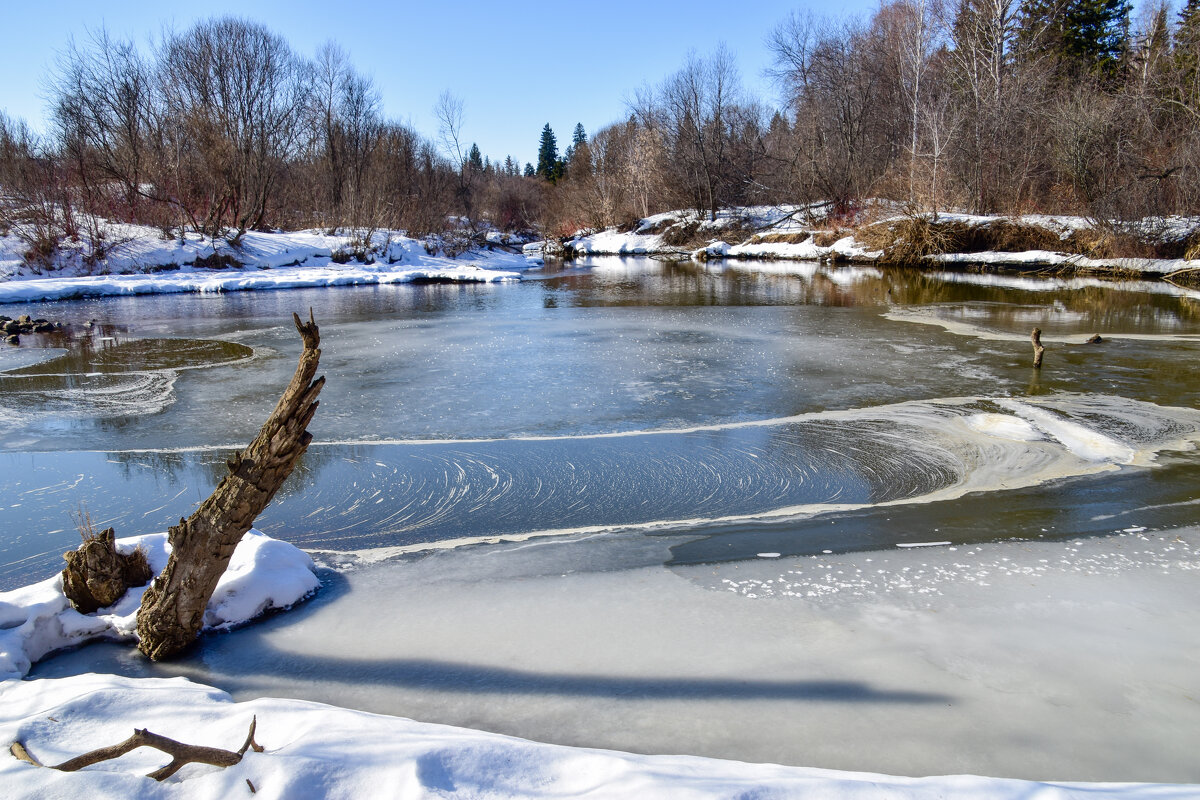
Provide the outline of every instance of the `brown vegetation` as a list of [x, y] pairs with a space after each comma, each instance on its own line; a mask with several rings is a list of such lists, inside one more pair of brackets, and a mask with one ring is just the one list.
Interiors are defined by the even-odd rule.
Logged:
[[[385, 227], [470, 244], [478, 238], [458, 231], [462, 219], [563, 239], [579, 231], [630, 225], [657, 212], [685, 208], [713, 222], [720, 207], [826, 201], [828, 216], [807, 222], [841, 227], [858, 224], [865, 197], [896, 201], [911, 210], [910, 220], [866, 233], [901, 264], [941, 251], [1049, 249], [1106, 257], [1200, 254], [1200, 246], [1131, 235], [1120, 223], [1151, 216], [1200, 214], [1200, 19], [1194, 3], [1174, 18], [1162, 7], [1148, 7], [1138, 20], [1111, 19], [1108, 50], [1083, 51], [1064, 46], [1061, 3], [889, 0], [865, 17], [835, 21], [797, 14], [782, 22], [767, 39], [786, 104], [771, 110], [744, 89], [730, 51], [690, 55], [678, 71], [632, 97], [627, 116], [588, 137], [579, 130], [565, 156], [542, 178], [508, 158], [491, 162], [463, 139], [465, 108], [449, 93], [438, 100], [436, 140], [383, 116], [379, 90], [334, 43], [306, 59], [262, 25], [233, 17], [204, 21], [170, 35], [151, 53], [102, 31], [65, 51], [50, 82], [54, 130], [37, 137], [23, 123], [0, 117], [0, 228], [23, 237], [31, 264], [48, 264], [64, 239], [80, 239], [94, 262], [119, 243], [107, 241], [99, 218], [157, 224], [169, 236], [189, 228], [238, 242], [247, 229], [312, 227], [353, 232], [363, 243], [353, 257], [370, 258], [372, 233]], [[953, 228], [919, 220], [952, 208], [984, 214], [1070, 213], [1105, 223], [1064, 237], [1016, 222]], [[703, 244], [705, 229], [666, 225], [663, 232], [680, 248]], [[916, 237], [899, 247], [901, 233]]]

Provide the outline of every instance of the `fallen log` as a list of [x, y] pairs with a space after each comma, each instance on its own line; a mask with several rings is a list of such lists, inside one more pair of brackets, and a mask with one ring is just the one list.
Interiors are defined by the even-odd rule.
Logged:
[[255, 716], [251, 722], [246, 740], [239, 750], [233, 751], [210, 747], [187, 744], [152, 732], [146, 729], [135, 729], [132, 736], [118, 744], [93, 750], [56, 765], [44, 765], [34, 757], [20, 740], [14, 741], [9, 748], [11, 754], [16, 758], [32, 765], [67, 772], [73, 772], [103, 761], [115, 759], [140, 747], [148, 746], [172, 756], [172, 762], [146, 775], [160, 782], [171, 776], [188, 763], [201, 763], [222, 767], [232, 766], [239, 763], [248, 749], [263, 753], [264, 748], [255, 741], [256, 721]]
[[319, 330], [310, 311], [309, 323], [303, 323], [297, 314], [292, 317], [305, 345], [295, 372], [276, 407], [253, 442], [227, 463], [230, 472], [192, 515], [167, 531], [171, 550], [167, 565], [144, 595], [137, 619], [138, 649], [153, 660], [169, 658], [192, 644], [202, 627], [205, 608], [239, 541], [277, 492], [313, 439], [306, 429], [318, 406], [317, 396], [324, 385], [324, 378], [313, 379], [319, 364]]

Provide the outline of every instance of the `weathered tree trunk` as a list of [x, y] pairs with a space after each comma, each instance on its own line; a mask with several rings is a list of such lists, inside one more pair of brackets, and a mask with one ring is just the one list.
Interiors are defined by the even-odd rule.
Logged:
[[138, 616], [139, 649], [154, 661], [171, 657], [193, 643], [202, 625], [205, 608], [237, 545], [292, 470], [312, 439], [306, 428], [317, 408], [316, 398], [324, 384], [324, 377], [313, 380], [319, 361], [319, 330], [311, 314], [308, 324], [293, 316], [305, 346], [292, 380], [255, 440], [244, 450], [228, 462], [230, 472], [190, 518], [169, 529], [169, 539], [172, 549], [167, 566], [145, 593]]

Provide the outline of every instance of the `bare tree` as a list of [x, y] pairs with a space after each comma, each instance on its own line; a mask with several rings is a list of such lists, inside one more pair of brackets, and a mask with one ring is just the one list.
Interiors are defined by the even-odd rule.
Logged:
[[738, 105], [741, 98], [740, 80], [731, 52], [722, 44], [711, 56], [702, 59], [692, 52], [682, 69], [669, 78], [661, 87], [659, 94], [663, 131], [668, 138], [678, 179], [690, 188], [693, 205], [698, 211], [707, 211], [714, 220], [719, 206], [726, 200], [729, 186], [734, 177], [730, 157], [731, 144], [741, 111]]
[[113, 39], [105, 28], [89, 33], [86, 43], [71, 42], [59, 58], [56, 74], [50, 83], [56, 133], [66, 156], [74, 162], [77, 175], [85, 190], [92, 194], [102, 193], [107, 185], [114, 182], [120, 186], [128, 214], [136, 219], [139, 199], [147, 194], [146, 180], [151, 170], [149, 144], [158, 113], [152, 69], [132, 42]]
[[202, 209], [201, 230], [214, 236], [222, 235], [227, 226], [235, 229], [230, 241], [237, 242], [245, 231], [262, 225], [283, 167], [296, 153], [302, 129], [301, 118], [310, 91], [309, 70], [282, 38], [256, 23], [228, 17], [197, 24], [186, 32], [169, 36], [158, 54], [161, 85], [167, 108], [177, 124], [171, 128], [174, 150], [181, 154], [175, 193]]
[[382, 134], [379, 94], [372, 81], [353, 70], [346, 52], [332, 42], [327, 42], [318, 52], [313, 71], [313, 89], [310, 97], [309, 114], [317, 160], [324, 189], [322, 201], [328, 210], [333, 229], [344, 224], [356, 229], [376, 227], [382, 210], [382, 199], [369, 191], [367, 176], [373, 154]]
[[441, 92], [433, 111], [438, 122], [438, 135], [442, 148], [457, 167], [457, 181], [456, 194], [462, 213], [469, 219], [473, 217], [475, 172], [471, 168], [465, 155], [462, 131], [465, 117], [463, 101], [448, 90]]

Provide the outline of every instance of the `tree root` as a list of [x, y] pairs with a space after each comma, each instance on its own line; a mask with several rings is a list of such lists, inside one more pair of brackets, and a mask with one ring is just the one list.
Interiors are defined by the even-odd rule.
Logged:
[[171, 762], [146, 776], [162, 782], [188, 763], [202, 763], [222, 767], [227, 767], [239, 764], [248, 748], [261, 753], [265, 749], [255, 741], [256, 721], [255, 716], [251, 722], [246, 740], [239, 750], [233, 751], [183, 743], [144, 729], [135, 729], [134, 734], [123, 742], [91, 751], [56, 765], [46, 765], [37, 760], [19, 740], [12, 743], [9, 750], [15, 758], [33, 765], [68, 772], [73, 772], [96, 763], [117, 758], [140, 747], [148, 746], [172, 756]]

